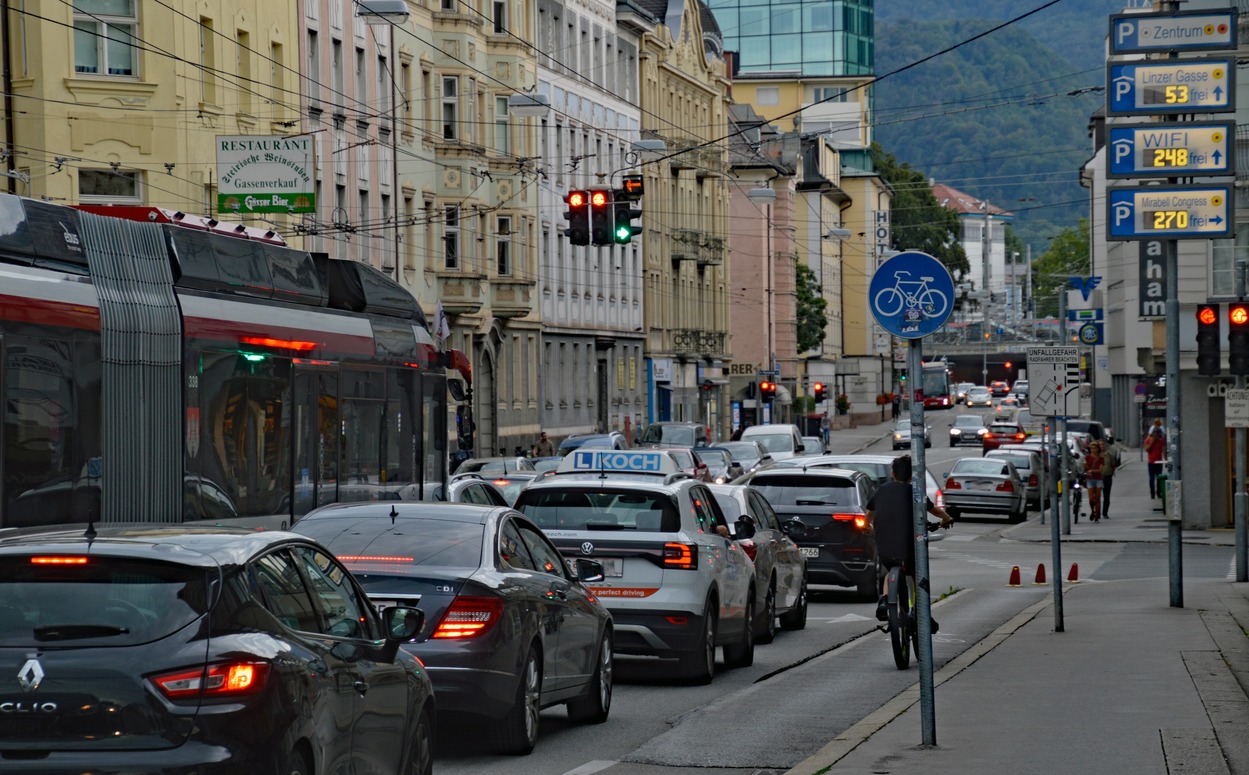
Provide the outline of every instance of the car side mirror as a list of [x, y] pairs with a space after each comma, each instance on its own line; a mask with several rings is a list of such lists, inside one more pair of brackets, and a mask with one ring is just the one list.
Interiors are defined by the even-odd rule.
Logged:
[[748, 516], [743, 516], [734, 523], [734, 535], [737, 540], [752, 538], [756, 532], [756, 526], [753, 519]]
[[584, 558], [576, 558], [576, 572], [578, 580], [584, 583], [591, 583], [600, 582], [605, 579], [605, 572], [602, 563], [595, 560]]

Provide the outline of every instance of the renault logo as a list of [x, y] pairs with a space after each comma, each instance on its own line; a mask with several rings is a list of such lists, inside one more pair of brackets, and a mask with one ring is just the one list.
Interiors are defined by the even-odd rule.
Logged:
[[594, 546], [591, 542], [587, 541], [581, 544], [580, 550], [582, 554], [587, 556], [592, 555], [594, 550]]
[[25, 663], [18, 674], [18, 681], [23, 691], [28, 692], [32, 692], [38, 689], [45, 675], [44, 671], [40, 663], [37, 659], [32, 658]]

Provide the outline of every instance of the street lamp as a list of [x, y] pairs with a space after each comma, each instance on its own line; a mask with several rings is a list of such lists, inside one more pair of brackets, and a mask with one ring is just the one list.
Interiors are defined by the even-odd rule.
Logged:
[[393, 25], [406, 23], [409, 17], [409, 12], [406, 0], [359, 0], [356, 4], [356, 15], [370, 25]]

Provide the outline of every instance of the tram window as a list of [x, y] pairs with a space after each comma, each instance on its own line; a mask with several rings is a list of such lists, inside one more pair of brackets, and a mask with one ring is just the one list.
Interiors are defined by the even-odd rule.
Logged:
[[339, 500], [343, 502], [381, 500], [391, 499], [391, 488], [383, 481], [381, 461], [384, 401], [384, 371], [344, 370], [342, 374], [343, 399], [341, 412], [342, 442], [342, 455], [341, 470], [343, 479], [339, 487]]
[[260, 249], [261, 245], [253, 241], [214, 236], [210, 238], [217, 258], [218, 269], [223, 283], [232, 293], [268, 298], [272, 296], [272, 280]]
[[418, 373], [410, 370], [390, 369], [387, 374], [387, 394], [385, 414], [383, 420], [383, 442], [385, 454], [382, 464], [386, 483], [400, 492], [412, 492], [407, 486], [418, 484], [417, 471], [417, 453], [420, 429], [418, 424], [416, 387], [419, 379]]
[[320, 282], [311, 256], [308, 252], [271, 245], [263, 245], [261, 249], [269, 269], [275, 293], [275, 298], [291, 301], [309, 302], [320, 306], [326, 301], [327, 295]]

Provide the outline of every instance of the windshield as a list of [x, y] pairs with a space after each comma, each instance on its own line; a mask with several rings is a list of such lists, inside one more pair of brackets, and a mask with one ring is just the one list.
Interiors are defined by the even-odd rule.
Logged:
[[687, 426], [659, 426], [653, 425], [646, 428], [641, 439], [642, 444], [662, 444], [674, 446], [695, 447], [695, 437], [694, 428]]
[[961, 428], [980, 428], [984, 427], [984, 422], [982, 418], [974, 415], [962, 415], [955, 418], [954, 426]]
[[922, 373], [922, 390], [924, 396], [943, 396], [949, 394], [949, 373], [942, 367], [939, 369], [931, 369], [925, 368]]
[[728, 451], [733, 458], [739, 462], [747, 462], [756, 460], [760, 457], [759, 450], [755, 443], [753, 442], [733, 442], [723, 443], [721, 446]]
[[545, 530], [571, 530], [636, 531], [672, 533], [680, 530], [680, 517], [676, 504], [671, 496], [661, 493], [606, 488], [593, 490], [575, 489], [542, 488], [523, 491], [514, 507]]
[[861, 506], [857, 502], [857, 489], [851, 480], [833, 477], [797, 475], [781, 476], [758, 477], [750, 482], [774, 508], [798, 506], [825, 506], [835, 509], [856, 510]]
[[792, 436], [787, 433], [782, 434], [760, 434], [751, 436], [751, 440], [759, 443], [769, 452], [790, 452], [794, 451]]

